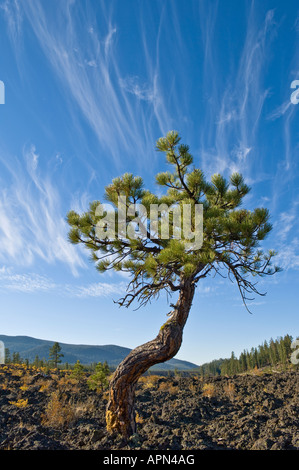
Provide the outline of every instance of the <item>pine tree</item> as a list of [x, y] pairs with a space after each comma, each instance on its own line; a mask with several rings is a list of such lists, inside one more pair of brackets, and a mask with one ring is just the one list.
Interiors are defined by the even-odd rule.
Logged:
[[284, 337], [279, 338], [277, 346], [277, 350], [279, 358], [279, 362], [285, 367], [287, 363], [291, 353], [291, 349], [292, 337], [288, 335]]
[[13, 352], [12, 361], [13, 364], [20, 364], [22, 363], [22, 359], [19, 352]]
[[33, 363], [35, 367], [38, 367], [36, 368], [40, 367], [40, 362], [39, 357], [40, 356], [36, 355]]
[[93, 390], [98, 389], [102, 390], [108, 386], [108, 378], [107, 378], [110, 372], [107, 362], [106, 360], [103, 365], [100, 361], [97, 365], [96, 365], [94, 374], [91, 375], [88, 379], [88, 384], [89, 388]]
[[72, 377], [79, 381], [83, 381], [82, 380], [85, 376], [84, 367], [80, 362], [80, 360], [78, 359], [75, 364], [72, 371], [71, 376]]
[[228, 367], [228, 374], [231, 375], [237, 374], [239, 371], [239, 367], [238, 360], [236, 357], [234, 352], [232, 352], [229, 360]]
[[56, 368], [57, 368], [58, 364], [62, 363], [60, 358], [65, 356], [61, 353], [60, 354], [61, 348], [58, 342], [55, 342], [49, 351], [49, 360], [53, 367]]
[[239, 368], [241, 372], [245, 372], [247, 369], [246, 352], [244, 351], [240, 354], [239, 363]]
[[229, 359], [225, 359], [222, 364], [221, 367], [221, 375], [224, 376], [228, 375], [230, 374], [229, 367], [230, 361]]
[[5, 364], [9, 364], [11, 363], [11, 359], [10, 352], [9, 348], [5, 348]]
[[270, 358], [269, 347], [267, 341], [263, 341], [265, 342], [260, 346], [260, 362], [262, 366], [266, 366], [270, 364]]
[[279, 359], [277, 348], [277, 342], [275, 341], [271, 338], [269, 348], [270, 357], [271, 365], [274, 366], [278, 363]]
[[291, 345], [293, 340], [292, 336], [291, 336], [287, 334], [283, 339], [285, 350], [286, 355], [286, 359], [288, 360], [292, 352], [292, 350]]
[[[220, 274], [225, 270], [231, 280], [235, 281], [246, 309], [249, 294], [265, 295], [257, 289], [256, 280], [260, 277], [273, 274], [280, 269], [271, 266], [275, 252], [264, 253], [259, 246], [271, 230], [268, 210], [264, 208], [250, 210], [240, 207], [250, 189], [240, 174], [234, 172], [228, 180], [219, 174], [214, 174], [209, 183], [200, 169], [193, 167], [193, 158], [187, 145], [180, 143], [180, 137], [176, 130], [157, 140], [156, 149], [166, 156], [166, 161], [171, 170], [157, 174], [156, 181], [165, 193], [157, 195], [144, 188], [142, 178], [128, 173], [116, 178], [105, 189], [105, 198], [114, 208], [114, 212], [105, 211], [105, 206], [98, 201], [92, 202], [86, 212], [81, 215], [72, 210], [68, 214], [67, 219], [70, 226], [69, 239], [71, 243], [84, 245], [91, 253], [91, 257], [100, 273], [109, 270], [127, 272], [130, 276], [127, 294], [117, 302], [121, 306], [129, 307], [135, 301], [144, 306], [163, 292], [178, 296], [176, 303], [171, 305], [170, 318], [162, 326], [156, 338], [136, 348], [119, 364], [110, 383], [110, 394], [106, 414], [107, 430], [127, 436], [136, 431], [134, 405], [135, 389], [138, 378], [154, 365], [171, 359], [180, 350], [183, 330], [191, 308], [196, 287], [199, 281], [211, 274]], [[184, 230], [184, 220], [189, 220], [190, 230]], [[177, 214], [189, 214], [178, 222]], [[153, 207], [161, 209], [152, 216]], [[203, 222], [200, 214], [199, 208], [203, 208]]]

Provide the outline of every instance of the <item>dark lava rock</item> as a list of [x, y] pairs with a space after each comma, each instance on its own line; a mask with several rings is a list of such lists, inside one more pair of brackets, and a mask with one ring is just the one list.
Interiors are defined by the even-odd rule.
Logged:
[[[154, 383], [138, 383], [136, 394], [137, 432], [127, 442], [120, 436], [110, 434], [106, 431], [105, 420], [105, 413], [107, 398], [103, 393], [89, 390], [85, 382], [69, 383], [63, 373], [55, 375], [32, 372], [31, 376], [27, 371], [25, 379], [17, 369], [0, 367], [0, 449], [23, 450], [101, 450], [129, 449], [172, 450], [234, 450], [299, 450], [299, 428], [298, 424], [299, 406], [299, 371], [292, 371], [273, 374], [253, 375], [238, 375], [231, 377], [216, 377], [202, 379], [198, 377], [182, 377], [178, 379], [160, 378]], [[205, 393], [204, 384], [210, 384], [209, 394]], [[60, 400], [56, 406], [53, 397]]]

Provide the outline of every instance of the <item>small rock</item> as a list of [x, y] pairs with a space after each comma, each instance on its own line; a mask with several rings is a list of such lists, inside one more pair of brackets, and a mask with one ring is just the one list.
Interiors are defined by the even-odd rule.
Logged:
[[272, 440], [265, 438], [261, 438], [256, 441], [251, 448], [251, 450], [268, 450], [272, 448], [273, 444], [274, 444]]
[[92, 443], [94, 443], [100, 440], [104, 437], [106, 436], [106, 431], [103, 429], [95, 429], [92, 434], [90, 441]]

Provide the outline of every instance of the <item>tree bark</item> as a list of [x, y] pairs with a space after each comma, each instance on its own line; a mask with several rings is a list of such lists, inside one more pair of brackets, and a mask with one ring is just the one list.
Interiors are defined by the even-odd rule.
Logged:
[[143, 374], [153, 365], [167, 361], [176, 355], [180, 348], [182, 341], [183, 329], [189, 314], [193, 300], [195, 287], [192, 280], [186, 280], [179, 291], [179, 297], [170, 318], [161, 328], [156, 338], [132, 350], [129, 354], [118, 366], [110, 383], [109, 401], [107, 406], [106, 415], [107, 431], [120, 433], [123, 437], [127, 438], [136, 432], [136, 427], [134, 406], [135, 400], [135, 390], [138, 379]]

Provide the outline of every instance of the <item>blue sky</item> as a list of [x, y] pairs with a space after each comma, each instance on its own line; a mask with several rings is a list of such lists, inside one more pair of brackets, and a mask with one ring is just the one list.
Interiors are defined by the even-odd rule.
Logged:
[[84, 344], [113, 344], [134, 347], [155, 337], [169, 310], [164, 297], [140, 310], [119, 308], [114, 302], [126, 287], [126, 278], [119, 274], [99, 274], [89, 260], [87, 251], [68, 243], [65, 216], [70, 209], [85, 211], [90, 201], [101, 199], [106, 185], [115, 177], [128, 171], [143, 177], [146, 187], [155, 190], [154, 175], [165, 168], [164, 158], [154, 150], [156, 140], [170, 130], [179, 130], [184, 143], [189, 144], [196, 164], [204, 170], [207, 178], [217, 171], [227, 176], [235, 170], [240, 171], [252, 189], [246, 200], [246, 207], [264, 206], [270, 210], [273, 230], [263, 247], [279, 251], [277, 262], [283, 269], [282, 273], [260, 281], [260, 290], [267, 292], [267, 296], [256, 298], [251, 304], [251, 316], [243, 306], [236, 286], [223, 278], [206, 279], [199, 285], [178, 357], [198, 364], [235, 353], [288, 333], [295, 337], [299, 335], [298, 303], [299, 259], [298, 133], [299, 106], [291, 102], [291, 83], [299, 78], [299, 8], [296, 0], [281, 1], [147, 0], [25, 0], [0, 0], [0, 80], [5, 84], [5, 104], [0, 104], [0, 332], [9, 335], [25, 335], [62, 342]]

